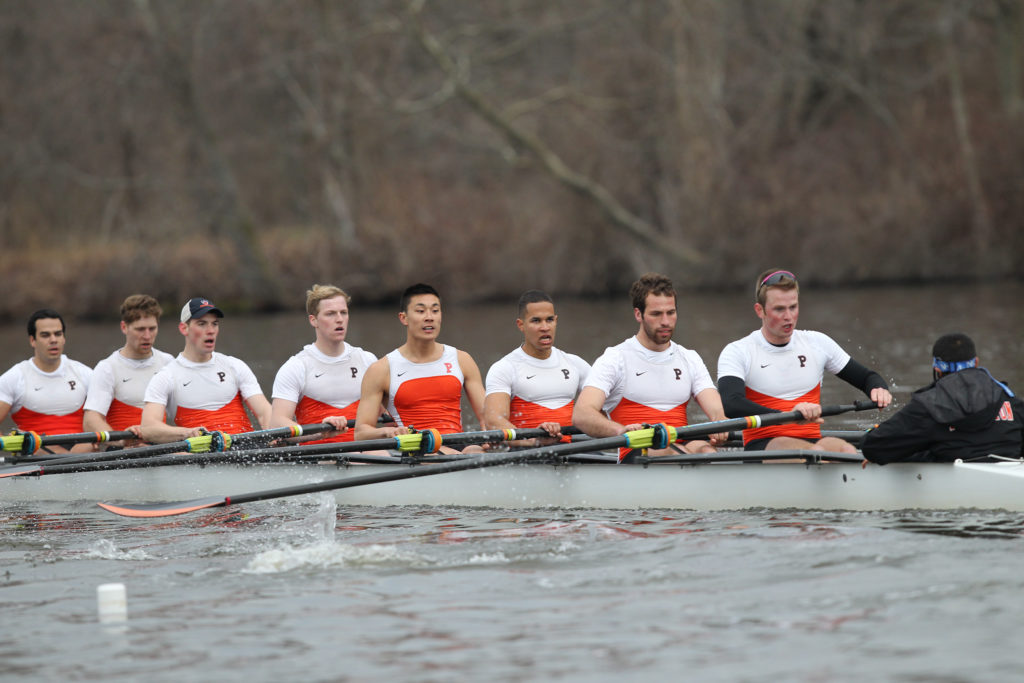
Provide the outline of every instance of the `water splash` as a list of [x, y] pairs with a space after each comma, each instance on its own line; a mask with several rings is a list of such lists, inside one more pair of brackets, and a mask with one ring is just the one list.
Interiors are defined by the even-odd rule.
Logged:
[[93, 559], [103, 559], [135, 561], [154, 559], [152, 556], [140, 548], [125, 551], [120, 549], [110, 539], [99, 539], [84, 553], [83, 557]]
[[355, 545], [336, 543], [331, 540], [323, 540], [308, 546], [298, 547], [282, 547], [262, 552], [253, 557], [243, 572], [257, 574], [268, 574], [310, 569], [381, 566], [420, 567], [432, 565], [432, 561], [417, 553], [401, 550], [392, 545]]

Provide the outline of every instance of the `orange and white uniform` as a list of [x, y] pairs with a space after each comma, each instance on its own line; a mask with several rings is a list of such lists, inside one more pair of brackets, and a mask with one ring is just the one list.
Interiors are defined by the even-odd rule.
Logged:
[[689, 399], [706, 389], [714, 387], [709, 372], [698, 354], [674, 342], [665, 351], [653, 351], [645, 347], [633, 336], [616, 346], [608, 348], [595, 362], [585, 383], [602, 391], [607, 396], [602, 410], [613, 420], [624, 425], [639, 423], [665, 423], [674, 427], [688, 424], [687, 409]]
[[510, 397], [509, 421], [518, 428], [533, 428], [544, 422], [556, 422], [563, 425], [571, 425], [575, 398], [581, 390], [590, 371], [590, 365], [578, 356], [553, 348], [550, 356], [543, 360], [528, 355], [520, 346], [490, 366], [486, 379], [486, 394], [503, 393]]
[[[286, 400], [296, 404], [295, 413], [296, 421], [301, 424], [319, 423], [329, 416], [343, 415], [351, 420], [355, 418], [359, 403], [361, 383], [367, 369], [377, 358], [371, 353], [345, 343], [342, 353], [337, 356], [328, 356], [311, 343], [289, 359], [278, 371], [272, 388], [272, 398]], [[306, 443], [353, 441], [354, 431], [350, 430], [336, 437]]]
[[84, 407], [92, 373], [91, 368], [62, 354], [59, 367], [54, 372], [44, 372], [30, 359], [18, 363], [0, 376], [0, 400], [11, 405], [11, 417], [18, 429], [52, 435], [82, 432]]
[[151, 378], [174, 357], [170, 354], [153, 348], [151, 357], [143, 359], [131, 359], [124, 356], [117, 349], [94, 367], [84, 408], [106, 416], [107, 422], [113, 430], [123, 430], [130, 426], [140, 424], [145, 391]]
[[454, 347], [444, 344], [442, 356], [438, 360], [425, 363], [415, 363], [407, 359], [396, 349], [387, 355], [390, 372], [390, 381], [388, 395], [388, 410], [398, 425], [424, 429], [433, 428], [443, 433], [462, 432], [461, 403], [464, 376], [458, 360], [458, 350]]
[[262, 392], [254, 374], [244, 361], [214, 351], [211, 360], [203, 363], [196, 363], [187, 359], [181, 354], [165, 365], [151, 380], [145, 392], [144, 402], [166, 405], [168, 421], [182, 427], [200, 427], [232, 433], [252, 432], [253, 426], [245, 411], [243, 400]]
[[[718, 363], [718, 377], [733, 376], [744, 380], [746, 398], [763, 406], [785, 412], [792, 410], [799, 402], [819, 403], [824, 370], [836, 375], [849, 363], [850, 357], [838, 344], [825, 334], [815, 331], [795, 330], [787, 345], [776, 346], [768, 342], [760, 330], [755, 330], [745, 337], [729, 344], [721, 352]], [[744, 442], [760, 439], [786, 436], [814, 440], [821, 438], [820, 425], [813, 423], [778, 425], [743, 431]]]

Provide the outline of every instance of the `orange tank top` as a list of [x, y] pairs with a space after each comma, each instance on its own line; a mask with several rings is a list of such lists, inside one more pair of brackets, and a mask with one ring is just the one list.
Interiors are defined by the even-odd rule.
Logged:
[[240, 392], [234, 398], [222, 407], [215, 410], [208, 410], [184, 408], [179, 406], [176, 412], [174, 421], [178, 426], [187, 427], [204, 427], [210, 431], [222, 431], [232, 434], [245, 433], [253, 430], [253, 426], [245, 410]]

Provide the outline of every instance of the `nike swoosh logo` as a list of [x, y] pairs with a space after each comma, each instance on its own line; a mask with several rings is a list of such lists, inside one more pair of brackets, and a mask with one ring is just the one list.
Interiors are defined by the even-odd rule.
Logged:
[[34, 391], [38, 391], [42, 390], [43, 387], [34, 387]]
[[645, 372], [647, 371], [642, 371], [644, 372], [636, 372], [635, 374], [636, 376], [640, 376], [647, 373]]
[[763, 369], [770, 366], [772, 364], [761, 364], [760, 367], [761, 368]]
[[122, 384], [123, 383], [131, 381], [131, 378], [123, 378], [122, 380]]
[[403, 376], [407, 371], [404, 372], [396, 373], [396, 376], [399, 377]]
[[537, 375], [529, 375], [531, 376], [527, 376], [524, 378], [528, 380], [533, 378]]
[[191, 379], [190, 381], [186, 382], [183, 383], [183, 386], [187, 386], [192, 383]]
[[326, 373], [320, 373], [313, 376], [316, 378], [318, 378], [324, 374]]

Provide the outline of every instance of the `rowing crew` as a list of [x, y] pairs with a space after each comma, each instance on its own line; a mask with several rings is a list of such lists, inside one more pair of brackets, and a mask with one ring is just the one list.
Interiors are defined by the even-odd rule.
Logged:
[[[408, 433], [413, 425], [446, 433], [463, 431], [461, 404], [465, 396], [482, 428], [541, 427], [555, 440], [562, 437], [561, 425], [571, 422], [593, 437], [615, 436], [650, 423], [685, 425], [691, 397], [710, 420], [795, 410], [804, 416], [803, 423], [745, 430], [745, 449], [801, 449], [855, 452], [853, 445], [834, 437], [821, 437], [820, 387], [825, 369], [863, 391], [881, 409], [893, 400], [884, 379], [851, 357], [826, 334], [797, 329], [799, 286], [791, 271], [769, 269], [756, 278], [754, 309], [762, 327], [725, 347], [719, 358], [717, 389], [699, 355], [672, 340], [678, 317], [676, 293], [669, 278], [651, 273], [635, 281], [630, 291], [638, 333], [600, 355], [591, 368], [583, 359], [554, 347], [557, 318], [551, 298], [536, 289], [521, 296], [516, 323], [524, 343], [491, 367], [485, 384], [470, 354], [439, 342], [442, 298], [430, 285], [416, 284], [403, 292], [398, 318], [406, 330], [406, 343], [380, 359], [347, 343], [349, 296], [336, 287], [316, 285], [307, 293], [307, 313], [316, 339], [279, 369], [269, 403], [249, 367], [241, 360], [215, 352], [223, 312], [205, 298], [190, 299], [181, 310], [179, 326], [186, 348], [175, 358], [154, 348], [160, 305], [145, 294], [128, 297], [121, 309], [125, 344], [92, 370], [64, 356], [64, 322], [49, 308], [34, 313], [27, 326], [34, 355], [0, 376], [0, 420], [10, 412], [19, 429], [54, 434], [82, 431], [129, 430], [145, 441], [166, 443], [196, 436], [206, 428], [238, 433], [253, 428], [244, 408], [265, 428], [326, 421], [336, 429], [323, 440], [371, 439]], [[915, 394], [911, 404], [864, 442], [865, 457], [883, 462], [905, 459], [947, 459], [995, 454], [1019, 458], [1024, 406], [1009, 388], [978, 367], [973, 343], [963, 335], [948, 335], [937, 342], [933, 356], [937, 382]], [[660, 452], [711, 452], [729, 436], [721, 432], [707, 439], [673, 444]], [[386, 409], [395, 418], [395, 426], [380, 426], [377, 421]], [[348, 418], [355, 415], [355, 430], [348, 430]]]

